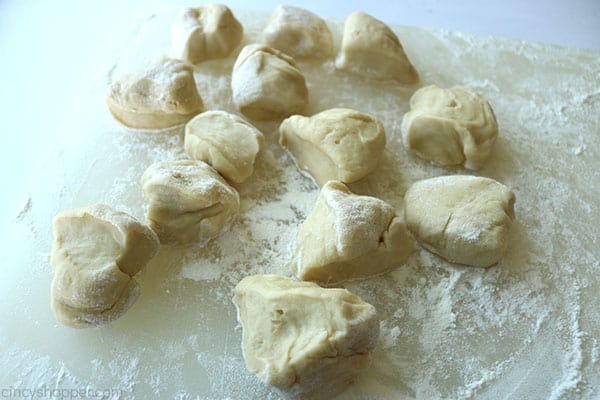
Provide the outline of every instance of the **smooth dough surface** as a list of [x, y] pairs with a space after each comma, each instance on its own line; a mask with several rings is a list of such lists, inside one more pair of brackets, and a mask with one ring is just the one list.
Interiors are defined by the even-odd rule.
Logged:
[[314, 207], [304, 222], [300, 225], [297, 236], [295, 253], [291, 264], [293, 273], [303, 280], [314, 281], [324, 285], [334, 285], [347, 280], [365, 277], [383, 273], [402, 264], [414, 249], [414, 242], [406, 227], [403, 217], [398, 215], [391, 205], [374, 197], [353, 194], [343, 182], [329, 181], [322, 189]]
[[280, 144], [286, 148], [293, 157], [299, 169], [308, 173], [320, 187], [330, 180], [337, 180], [347, 183], [352, 183], [366, 176], [376, 168], [381, 158], [386, 142], [385, 129], [379, 120], [367, 114], [349, 109], [335, 108], [323, 111], [310, 117], [295, 115], [284, 120], [280, 126]]
[[497, 263], [506, 252], [510, 228], [515, 217], [514, 212], [515, 195], [510, 189], [493, 179], [463, 175], [455, 175], [432, 178], [416, 182], [410, 187], [405, 196], [405, 215], [407, 226], [421, 245], [451, 262], [474, 266], [486, 267]]
[[455, 87], [446, 89], [433, 85], [416, 90], [410, 101], [411, 110], [404, 115], [401, 127], [403, 142], [406, 147], [420, 157], [443, 166], [462, 165], [469, 169], [477, 170], [481, 168], [488, 157], [496, 140], [498, 133], [498, 127], [495, 115], [489, 103], [480, 95], [464, 87]]
[[286, 277], [275, 275], [254, 275], [242, 279], [235, 288], [234, 302], [243, 331], [242, 348], [247, 367], [263, 381], [285, 392], [287, 398], [298, 399], [330, 399], [347, 388], [353, 381], [358, 373], [368, 367], [371, 353], [375, 348], [379, 333], [379, 323], [375, 308], [345, 289], [324, 289], [313, 283], [296, 281]]
[[241, 42], [243, 35], [243, 27], [235, 17], [229, 8], [221, 4], [208, 4], [202, 7], [182, 9], [172, 27], [172, 45], [176, 57], [196, 64], [206, 60], [227, 57]]
[[144, 173], [141, 179], [143, 190], [148, 203], [147, 219], [163, 244], [201, 244], [218, 235], [224, 229], [230, 225], [239, 208], [239, 194], [210, 166], [202, 161], [186, 160], [159, 162], [151, 165]]
[[302, 113], [308, 103], [308, 91], [305, 79], [293, 58], [282, 52], [266, 45], [258, 44], [251, 44], [244, 47], [235, 62], [232, 73], [231, 84], [234, 102], [240, 111], [247, 117], [257, 120], [270, 120], [282, 118], [298, 113]]
[[139, 296], [139, 286], [133, 278], [157, 253], [159, 244], [158, 238], [152, 230], [129, 215], [104, 205], [94, 206], [60, 212], [53, 220], [54, 242], [51, 255], [51, 263], [54, 273], [51, 288], [51, 305], [58, 321], [68, 326], [76, 328], [99, 327], [110, 323], [123, 315], [131, 306]]
[[322, 59], [331, 56], [333, 49], [333, 42], [332, 35], [325, 21], [317, 15], [309, 11], [302, 8], [284, 5], [279, 5], [276, 9], [269, 22], [263, 32], [263, 42], [270, 46], [279, 50], [295, 58], [313, 58]]
[[123, 77], [111, 85], [106, 100], [109, 111], [117, 121], [128, 127], [136, 129], [162, 129], [182, 124], [188, 121], [195, 115], [204, 110], [203, 102], [198, 92], [194, 78], [192, 66], [182, 61], [173, 59], [162, 59], [149, 68]]
[[409, 60], [396, 34], [383, 22], [363, 12], [354, 12], [345, 20], [341, 49], [335, 63], [336, 68], [352, 72], [370, 78], [383, 80], [392, 79], [404, 84], [411, 84], [419, 81], [418, 73]]
[[255, 160], [262, 146], [264, 138], [263, 134], [251, 124], [239, 116], [223, 111], [209, 111], [198, 115], [186, 124], [184, 142], [185, 151], [193, 159], [206, 162], [219, 172], [227, 180], [239, 183], [243, 182], [253, 173]]

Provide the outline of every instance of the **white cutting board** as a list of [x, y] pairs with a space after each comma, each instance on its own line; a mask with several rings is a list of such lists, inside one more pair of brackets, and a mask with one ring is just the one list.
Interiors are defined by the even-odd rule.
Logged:
[[[379, 309], [382, 336], [371, 367], [343, 398], [378, 399], [429, 398], [594, 398], [600, 385], [600, 255], [598, 239], [600, 235], [600, 53], [522, 42], [408, 28], [395, 29], [425, 84], [466, 85], [482, 93], [495, 108], [501, 133], [488, 164], [478, 174], [500, 180], [515, 190], [517, 221], [506, 258], [488, 270], [450, 265], [422, 250], [414, 254], [406, 265], [386, 275], [345, 285]], [[276, 123], [257, 124], [268, 138], [253, 179], [238, 187], [242, 198], [242, 216], [232, 230], [202, 249], [164, 249], [139, 278], [142, 296], [126, 315], [106, 329], [74, 330], [57, 324], [49, 308], [51, 219], [58, 210], [103, 202], [143, 219], [144, 205], [138, 177], [152, 161], [183, 157], [181, 130], [157, 134], [129, 132], [112, 121], [102, 102], [107, 83], [115, 76], [169, 52], [169, 27], [178, 7], [152, 4], [149, 12], [115, 16], [115, 21], [132, 20], [129, 34], [114, 41], [113, 52], [100, 51], [99, 60], [77, 60], [77, 48], [69, 51], [74, 61], [52, 59], [49, 71], [59, 65], [96, 71], [80, 97], [52, 103], [50, 94], [48, 107], [62, 110], [60, 116], [43, 120], [52, 136], [45, 151], [32, 161], [18, 209], [7, 207], [10, 218], [3, 234], [5, 269], [0, 285], [2, 320], [0, 327], [0, 388], [114, 390], [115, 397], [138, 398], [262, 399], [279, 397], [245, 369], [240, 347], [241, 332], [236, 323], [230, 292], [240, 278], [253, 273], [290, 273], [287, 267], [297, 225], [308, 214], [317, 195], [316, 187], [297, 170], [276, 143]], [[352, 188], [357, 192], [374, 194], [401, 208], [403, 192], [413, 181], [427, 177], [468, 171], [437, 169], [409, 155], [399, 141], [399, 125], [413, 89], [382, 83], [367, 82], [337, 72], [328, 61], [325, 65], [300, 63], [309, 84], [311, 102], [309, 113], [336, 106], [352, 107], [373, 114], [384, 122], [388, 138], [385, 156], [377, 173]], [[203, 64], [196, 77], [207, 108], [233, 110], [227, 74], [233, 63], [233, 59]], [[246, 43], [255, 38], [269, 16], [238, 13], [246, 29]], [[331, 23], [338, 44], [342, 25]], [[47, 75], [48, 87], [57, 87]], [[112, 36], [106, 19], [107, 38]]]

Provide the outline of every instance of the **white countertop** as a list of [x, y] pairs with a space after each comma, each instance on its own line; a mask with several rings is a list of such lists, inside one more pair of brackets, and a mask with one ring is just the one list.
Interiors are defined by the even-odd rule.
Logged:
[[[513, 38], [595, 49], [588, 51], [402, 28], [403, 41], [428, 80], [441, 85], [463, 84], [484, 92], [497, 113], [503, 131], [485, 175], [501, 181], [516, 190], [518, 223], [504, 264], [490, 270], [454, 268], [419, 250], [418, 261], [377, 280], [374, 286], [351, 286], [378, 303], [384, 317], [381, 354], [402, 354], [390, 366], [410, 361], [402, 376], [390, 376], [390, 390], [406, 382], [417, 398], [463, 398], [494, 399], [501, 395], [535, 399], [576, 396], [589, 400], [598, 393], [600, 317], [597, 213], [600, 127], [597, 118], [600, 102], [600, 1], [559, 1], [452, 2], [407, 0], [400, 2], [347, 1], [340, 4], [312, 1], [294, 2], [327, 18], [344, 19], [350, 12], [361, 9], [388, 23]], [[57, 209], [99, 202], [131, 208], [138, 217], [143, 217], [141, 193], [135, 185], [154, 153], [169, 158], [178, 148], [145, 146], [142, 157], [134, 151], [142, 143], [113, 124], [102, 102], [110, 64], [139, 45], [134, 35], [158, 20], [162, 39], [179, 4], [200, 5], [186, 0], [109, 0], [102, 2], [0, 0], [0, 55], [2, 126], [0, 159], [4, 186], [0, 218], [5, 270], [0, 285], [3, 321], [0, 325], [0, 389], [12, 386], [115, 387], [142, 397], [148, 393], [165, 395], [180, 385], [186, 394], [248, 390], [262, 394], [243, 364], [229, 285], [247, 272], [264, 272], [260, 262], [246, 270], [236, 267], [263, 254], [277, 274], [288, 274], [286, 256], [295, 233], [286, 213], [298, 224], [297, 204], [306, 215], [313, 201], [296, 170], [290, 168], [291, 192], [277, 203], [284, 214], [263, 225], [264, 216], [273, 214], [272, 203], [252, 207], [253, 213], [237, 233], [222, 239], [229, 246], [235, 239], [240, 250], [189, 262], [162, 263], [170, 254], [155, 263], [162, 270], [141, 276], [144, 295], [126, 317], [104, 330], [73, 331], [58, 325], [49, 309], [51, 219]], [[407, 108], [410, 91], [361, 96], [351, 81], [339, 80], [332, 86], [318, 70], [312, 74], [316, 96], [330, 107], [337, 104], [338, 88], [348, 94], [350, 108], [372, 107], [397, 136], [396, 121]], [[374, 186], [388, 189], [387, 198], [401, 203], [400, 188], [407, 182], [444, 172], [407, 158], [410, 169], [394, 169]], [[278, 3], [228, 1], [234, 12], [253, 8], [266, 16]], [[371, 370], [371, 375], [386, 380], [391, 368], [382, 361]], [[266, 160], [257, 183], [269, 185], [273, 164]], [[271, 246], [247, 249], [245, 231]], [[401, 141], [393, 136], [390, 154], [404, 154]], [[244, 22], [258, 36], [265, 19]], [[154, 50], [158, 36], [142, 34], [149, 49]], [[316, 90], [330, 85], [335, 91]], [[169, 49], [167, 37], [161, 48]], [[366, 98], [378, 100], [369, 106]], [[215, 299], [205, 293], [219, 293]]]

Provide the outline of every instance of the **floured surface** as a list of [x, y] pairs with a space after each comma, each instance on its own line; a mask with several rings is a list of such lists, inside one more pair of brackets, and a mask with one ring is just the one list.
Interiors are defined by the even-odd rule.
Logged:
[[[405, 266], [383, 276], [352, 283], [345, 286], [379, 309], [382, 334], [371, 368], [343, 399], [464, 398], [595, 398], [600, 392], [600, 254], [599, 248], [600, 149], [600, 53], [400, 27], [396, 31], [424, 84], [465, 85], [483, 94], [496, 112], [501, 133], [489, 161], [478, 174], [496, 179], [515, 190], [517, 218], [507, 256], [496, 266], [486, 269], [453, 266], [420, 249]], [[279, 398], [246, 370], [241, 352], [241, 334], [230, 299], [234, 285], [245, 275], [260, 273], [290, 274], [288, 267], [297, 227], [309, 212], [318, 194], [315, 184], [299, 173], [277, 142], [276, 123], [256, 124], [265, 133], [265, 146], [258, 159], [255, 174], [239, 187], [242, 203], [241, 217], [231, 230], [204, 248], [165, 248], [140, 276], [141, 297], [127, 314], [111, 326], [100, 330], [74, 330], [58, 325], [49, 309], [51, 218], [60, 210], [102, 202], [143, 219], [145, 209], [139, 177], [151, 162], [183, 158], [183, 128], [161, 133], [129, 132], [112, 121], [103, 103], [108, 79], [170, 52], [170, 25], [178, 9], [169, 7], [151, 18], [140, 17], [135, 31], [105, 79], [99, 80], [65, 129], [64, 142], [51, 149], [37, 185], [30, 187], [22, 209], [15, 211], [5, 273], [0, 286], [3, 295], [2, 312], [8, 322], [0, 325], [0, 366], [2, 387], [118, 388], [122, 398], [154, 396], [209, 399], [237, 398], [270, 399]], [[400, 122], [414, 88], [366, 81], [334, 71], [331, 60], [324, 63], [299, 63], [310, 89], [310, 114], [330, 107], [351, 107], [382, 119], [389, 139], [381, 165], [372, 177], [350, 186], [355, 192], [373, 194], [399, 208], [406, 188], [417, 179], [467, 171], [436, 168], [408, 154], [401, 144]], [[195, 76], [206, 108], [233, 111], [229, 81], [234, 57], [201, 64]], [[268, 15], [251, 16], [237, 13], [246, 30], [244, 43], [249, 43], [266, 23]], [[335, 42], [339, 47], [341, 24], [331, 24]]]

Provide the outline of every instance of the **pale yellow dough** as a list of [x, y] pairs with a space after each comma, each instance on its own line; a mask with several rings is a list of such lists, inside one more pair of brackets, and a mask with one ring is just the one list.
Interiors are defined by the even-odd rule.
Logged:
[[432, 178], [416, 182], [410, 187], [405, 196], [405, 215], [407, 226], [421, 245], [451, 262], [474, 266], [486, 267], [497, 263], [506, 251], [511, 226], [515, 217], [514, 211], [515, 195], [509, 188], [492, 179], [474, 176], [456, 175]]
[[308, 91], [305, 79], [293, 58], [278, 50], [262, 44], [251, 44], [244, 47], [237, 58], [233, 68], [231, 83], [234, 103], [245, 116], [257, 120], [272, 120], [286, 117], [290, 115], [303, 112], [308, 103]]
[[58, 321], [73, 328], [99, 327], [110, 323], [123, 315], [139, 297], [139, 286], [133, 278], [158, 252], [159, 240], [153, 231], [126, 213], [116, 211], [105, 205], [95, 205], [90, 207], [60, 212], [53, 220], [54, 241], [51, 256], [51, 263], [54, 273], [51, 288], [51, 305]]
[[285, 393], [286, 398], [320, 400], [330, 399], [347, 388], [354, 380], [357, 374], [368, 366], [379, 335], [379, 323], [375, 308], [355, 295], [343, 289], [324, 289], [313, 283], [299, 282], [286, 277], [274, 275], [254, 275], [242, 279], [236, 287], [233, 299], [243, 331], [242, 348], [247, 367], [266, 383], [276, 387]]
[[230, 225], [239, 208], [239, 194], [210, 166], [202, 161], [186, 160], [153, 163], [144, 173], [141, 179], [143, 190], [148, 203], [147, 219], [163, 244], [202, 244], [221, 233], [221, 231]]
[[106, 99], [107, 105], [114, 118], [125, 126], [136, 129], [162, 129], [182, 124], [188, 121], [195, 115], [203, 111], [203, 103], [196, 87], [192, 67], [188, 64], [179, 60], [169, 59], [163, 59], [147, 69], [124, 77], [111, 85]]
[[281, 51], [295, 58], [310, 58], [323, 59], [331, 56], [333, 51], [333, 42], [332, 35], [325, 21], [317, 15], [307, 10], [298, 7], [279, 5], [270, 20], [263, 32], [263, 42], [268, 45]]
[[196, 64], [206, 60], [227, 57], [241, 42], [243, 35], [243, 27], [235, 17], [229, 8], [221, 4], [210, 4], [200, 7], [182, 9], [172, 27], [172, 45], [176, 57]]
[[185, 130], [185, 140], [184, 145], [186, 153], [193, 159], [204, 161], [214, 168], [229, 181], [240, 183], [252, 175], [256, 158], [262, 146], [264, 138], [263, 134], [251, 124], [240, 117], [224, 111], [208, 111], [197, 116], [187, 123]]
[[295, 115], [284, 120], [280, 126], [280, 144], [286, 148], [293, 157], [299, 169], [309, 174], [320, 187], [330, 180], [337, 180], [347, 183], [352, 183], [366, 176], [376, 168], [381, 158], [386, 142], [385, 130], [380, 121], [370, 115], [349, 109], [337, 108], [321, 112], [310, 117]]
[[381, 200], [374, 197], [353, 194], [342, 182], [330, 181], [322, 189], [314, 207], [306, 219], [299, 228], [296, 241], [296, 246], [291, 265], [293, 271], [301, 280], [314, 281], [324, 285], [335, 285], [347, 280], [362, 278], [382, 273], [401, 265], [414, 250], [414, 242], [405, 225], [403, 216], [397, 214], [393, 207]]
[[412, 95], [410, 102], [411, 110], [403, 116], [401, 128], [403, 142], [406, 147], [420, 157], [443, 166], [462, 165], [466, 168], [476, 170], [481, 168], [488, 157], [496, 140], [498, 133], [498, 127], [495, 115], [489, 103], [481, 96], [467, 88], [457, 87], [446, 89], [433, 85], [419, 89]]
[[419, 82], [419, 75], [409, 60], [396, 34], [386, 25], [381, 21], [363, 12], [354, 12], [345, 20], [341, 49], [335, 63], [338, 69], [352, 72], [370, 78], [382, 80], [395, 80], [401, 83], [410, 84]]

